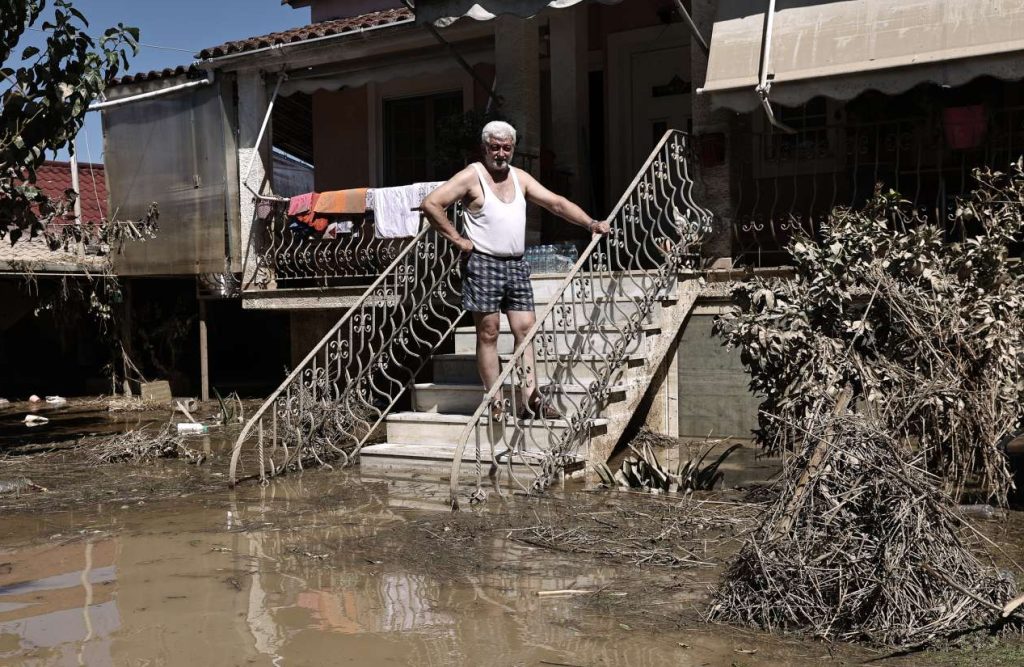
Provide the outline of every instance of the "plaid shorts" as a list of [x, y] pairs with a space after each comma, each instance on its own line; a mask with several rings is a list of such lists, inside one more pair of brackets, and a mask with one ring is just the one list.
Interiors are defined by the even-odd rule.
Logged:
[[463, 263], [462, 302], [464, 309], [473, 312], [484, 312], [533, 311], [535, 307], [529, 265], [522, 257], [504, 258], [473, 252]]

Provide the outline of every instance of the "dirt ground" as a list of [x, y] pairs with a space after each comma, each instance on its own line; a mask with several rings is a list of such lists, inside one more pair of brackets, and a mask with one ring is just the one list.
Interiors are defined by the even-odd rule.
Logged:
[[[5, 529], [0, 536], [0, 664], [374, 664], [627, 665], [802, 665], [807, 664], [1024, 665], [1024, 644], [1016, 637], [974, 636], [961, 646], [902, 655], [876, 647], [828, 644], [808, 637], [782, 636], [704, 622], [709, 590], [760, 515], [766, 492], [725, 491], [683, 497], [592, 489], [571, 482], [541, 498], [510, 494], [453, 514], [447, 508], [447, 481], [416, 473], [376, 479], [354, 470], [314, 470], [276, 480], [266, 487], [250, 484], [228, 490], [225, 456], [238, 428], [219, 429], [191, 441], [209, 456], [202, 466], [171, 459], [141, 464], [96, 464], [90, 454], [110, 434], [133, 428], [158, 429], [169, 418], [169, 411], [109, 412], [88, 403], [53, 412], [49, 425], [28, 431], [21, 423], [26, 406], [11, 406], [0, 412], [0, 481], [29, 478], [34, 486], [0, 494]], [[1024, 515], [1009, 511], [980, 524], [1012, 561], [1021, 555]], [[210, 417], [215, 406], [202, 406], [198, 413]]]

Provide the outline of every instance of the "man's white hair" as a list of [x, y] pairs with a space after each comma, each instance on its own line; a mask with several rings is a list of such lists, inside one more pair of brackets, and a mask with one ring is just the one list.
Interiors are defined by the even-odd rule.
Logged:
[[481, 141], [486, 144], [493, 138], [510, 140], [514, 146], [516, 142], [517, 136], [515, 128], [507, 122], [501, 121], [491, 121], [484, 126], [481, 133]]

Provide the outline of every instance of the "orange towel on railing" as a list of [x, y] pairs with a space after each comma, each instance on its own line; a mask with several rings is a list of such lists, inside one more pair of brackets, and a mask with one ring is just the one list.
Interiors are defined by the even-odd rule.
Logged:
[[345, 190], [322, 192], [312, 210], [317, 213], [331, 215], [361, 215], [366, 213], [366, 198], [367, 188], [357, 188]]

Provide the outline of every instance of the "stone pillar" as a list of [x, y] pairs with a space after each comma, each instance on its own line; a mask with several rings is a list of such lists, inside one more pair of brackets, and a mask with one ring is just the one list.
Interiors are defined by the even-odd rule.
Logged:
[[[260, 146], [256, 146], [258, 135], [267, 112], [270, 94], [261, 71], [238, 72], [237, 82], [238, 94], [238, 161], [240, 208], [240, 223], [242, 258], [243, 285], [251, 285], [256, 269], [255, 247], [253, 243], [253, 232], [256, 221], [256, 202], [251, 190], [263, 194], [270, 194], [272, 129], [268, 124]], [[251, 159], [253, 164], [246, 179]]]
[[560, 193], [581, 204], [590, 201], [589, 193], [591, 176], [586, 156], [586, 143], [589, 138], [587, 11], [586, 2], [553, 12], [550, 18], [550, 70], [552, 129], [551, 148], [555, 154], [555, 165], [558, 170], [571, 174], [571, 191]]
[[[500, 111], [516, 129], [518, 139], [517, 152], [540, 156], [540, 105], [539, 42], [538, 25], [536, 19], [524, 19], [508, 15], [495, 18], [496, 90], [504, 99]], [[532, 206], [527, 223], [526, 239], [528, 244], [537, 243], [540, 238], [540, 217]], [[539, 160], [533, 160], [533, 176], [539, 176]]]
[[[730, 131], [732, 112], [724, 109], [712, 111], [710, 96], [694, 94], [692, 118], [694, 136], [699, 143], [701, 136], [722, 133], [725, 138], [725, 159], [722, 164], [714, 166], [702, 165], [699, 172], [700, 180], [697, 196], [700, 204], [710, 209], [714, 214], [714, 228], [702, 247], [704, 257], [713, 261], [712, 267], [725, 268], [732, 265], [732, 234], [734, 195], [730, 177], [731, 157], [734, 152], [734, 136]], [[692, 0], [691, 7], [692, 16], [701, 34], [710, 42], [718, 0]], [[694, 39], [690, 41], [691, 70], [695, 88], [703, 86], [706, 78], [708, 58]]]

